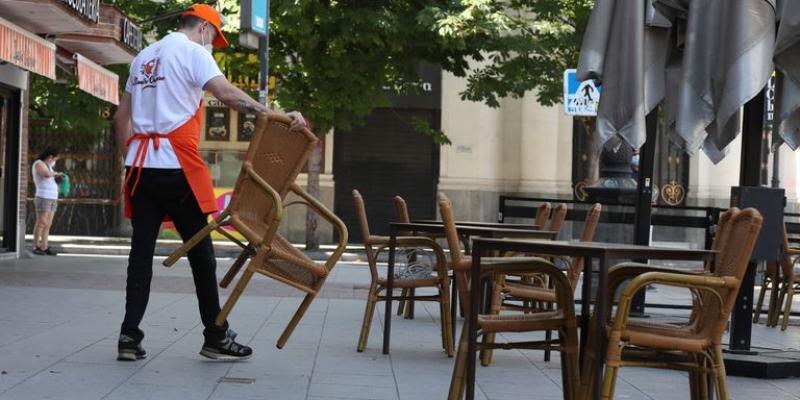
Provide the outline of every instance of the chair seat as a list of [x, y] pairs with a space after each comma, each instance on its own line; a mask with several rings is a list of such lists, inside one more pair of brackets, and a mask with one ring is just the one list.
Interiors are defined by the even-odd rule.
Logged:
[[529, 314], [513, 314], [509, 315], [497, 314], [482, 314], [478, 316], [478, 327], [485, 332], [519, 332], [549, 330], [557, 330], [566, 324], [563, 311], [559, 310]]
[[[440, 283], [440, 278], [435, 276], [431, 277], [422, 279], [393, 279], [393, 288], [408, 288], [431, 287], [437, 287]], [[387, 279], [383, 277], [378, 279], [378, 285], [386, 287], [387, 283]]]
[[506, 282], [504, 286], [501, 289], [502, 292], [513, 297], [556, 303], [556, 295], [555, 291], [551, 289], [533, 286], [522, 283], [510, 282]]
[[327, 269], [322, 265], [315, 262], [277, 233], [271, 244], [271, 250], [267, 257], [259, 269], [278, 275], [288, 280], [311, 288], [326, 277], [328, 273]]

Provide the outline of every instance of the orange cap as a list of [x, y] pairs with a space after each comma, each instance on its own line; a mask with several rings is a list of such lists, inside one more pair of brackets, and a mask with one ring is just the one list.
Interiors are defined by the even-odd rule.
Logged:
[[216, 30], [217, 34], [212, 43], [214, 48], [226, 48], [229, 44], [221, 29], [223, 23], [221, 14], [215, 9], [209, 5], [205, 4], [193, 4], [187, 11], [182, 14], [184, 16], [195, 16], [211, 24]]

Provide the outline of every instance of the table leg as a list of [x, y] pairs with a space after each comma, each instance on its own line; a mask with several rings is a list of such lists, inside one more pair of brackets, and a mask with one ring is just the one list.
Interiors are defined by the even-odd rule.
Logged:
[[386, 287], [385, 314], [383, 341], [383, 354], [389, 354], [391, 321], [392, 315], [392, 307], [394, 272], [396, 245], [396, 231], [394, 227], [390, 227], [389, 250], [389, 256], [387, 268]]
[[581, 299], [580, 328], [579, 365], [583, 365], [585, 354], [591, 318], [590, 306], [592, 277], [592, 257], [584, 257], [584, 264], [583, 279]]
[[608, 298], [608, 274], [607, 257], [603, 255], [599, 257], [599, 272], [598, 287], [595, 300], [596, 326], [594, 326], [594, 332], [595, 354], [593, 369], [591, 373], [595, 374], [595, 384], [593, 387], [592, 399], [596, 400], [600, 400], [600, 389], [603, 384], [603, 370], [607, 344], [606, 337], [606, 333], [604, 327], [608, 318], [606, 302]]
[[467, 366], [466, 371], [466, 400], [474, 400], [475, 396], [475, 384], [477, 340], [477, 319], [480, 307], [481, 294], [480, 292], [483, 286], [480, 277], [480, 266], [481, 250], [479, 244], [473, 247], [470, 287], [471, 286], [470, 294], [471, 300], [468, 312], [468, 323], [464, 325], [468, 330]]

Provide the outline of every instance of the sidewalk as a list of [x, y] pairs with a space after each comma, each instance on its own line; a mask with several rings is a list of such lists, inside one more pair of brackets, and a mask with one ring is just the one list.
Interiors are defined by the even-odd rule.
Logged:
[[[264, 399], [446, 399], [453, 360], [442, 353], [438, 330], [438, 307], [434, 304], [418, 307], [415, 321], [394, 317], [391, 355], [380, 354], [382, 307], [378, 307], [367, 350], [362, 354], [355, 351], [369, 279], [368, 267], [361, 263], [343, 263], [335, 268], [326, 286], [283, 351], [273, 345], [300, 300], [299, 293], [261, 276], [254, 279], [230, 317], [231, 325], [255, 351], [253, 359], [237, 363], [210, 363], [197, 354], [203, 338], [188, 265], [182, 261], [170, 270], [160, 266], [160, 258], [156, 262], [152, 296], [143, 327], [148, 358], [134, 363], [116, 362], [116, 341], [124, 303], [125, 257], [42, 257], [0, 264], [0, 394], [0, 400], [51, 399], [206, 399], [221, 400]], [[561, 399], [558, 356], [550, 363], [543, 362], [541, 351], [497, 351], [492, 367], [478, 369], [478, 394], [480, 399]], [[684, 374], [668, 371], [622, 368], [616, 399], [688, 399], [688, 381]], [[800, 399], [800, 378], [769, 381], [730, 377], [729, 383], [734, 399]], [[754, 346], [777, 348], [800, 348], [800, 327], [792, 326], [786, 332], [754, 326]], [[647, 293], [654, 302], [689, 301], [687, 296], [661, 289]], [[219, 260], [219, 275], [230, 265], [230, 260]], [[659, 311], [653, 311], [654, 318], [665, 317]], [[670, 318], [681, 318], [673, 311]]]

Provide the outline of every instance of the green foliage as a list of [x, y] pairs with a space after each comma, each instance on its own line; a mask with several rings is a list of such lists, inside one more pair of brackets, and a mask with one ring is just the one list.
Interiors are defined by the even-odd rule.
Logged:
[[[279, 108], [301, 110], [315, 125], [320, 135], [335, 126], [345, 131], [360, 123], [375, 108], [389, 105], [387, 87], [413, 88], [419, 63], [432, 63], [457, 76], [467, 78], [467, 88], [461, 95], [464, 100], [480, 101], [496, 108], [504, 96], [520, 97], [533, 90], [541, 104], [550, 105], [560, 102], [563, 69], [576, 66], [581, 39], [592, 6], [593, 0], [271, 0], [270, 51], [270, 75], [277, 78], [277, 88], [271, 94]], [[107, 124], [97, 117], [108, 106], [75, 88], [74, 84], [60, 84], [36, 78], [32, 94], [35, 115], [54, 117], [52, 122], [70, 128], [100, 131]], [[252, 82], [258, 79], [259, 62], [256, 52], [238, 46], [238, 22], [239, 0], [220, 0], [220, 6], [231, 23], [225, 30], [232, 47], [215, 53], [221, 69], [233, 82]], [[167, 0], [159, 3], [137, 0], [104, 0], [116, 5], [135, 19], [142, 20], [185, 8], [193, 1]], [[147, 38], [156, 39], [177, 27], [178, 15], [142, 27]], [[443, 132], [434, 130], [421, 121], [409, 121], [421, 132], [432, 135], [440, 144], [449, 142]], [[117, 68], [122, 86], [127, 78], [126, 68]], [[250, 95], [257, 95], [251, 86]]]

